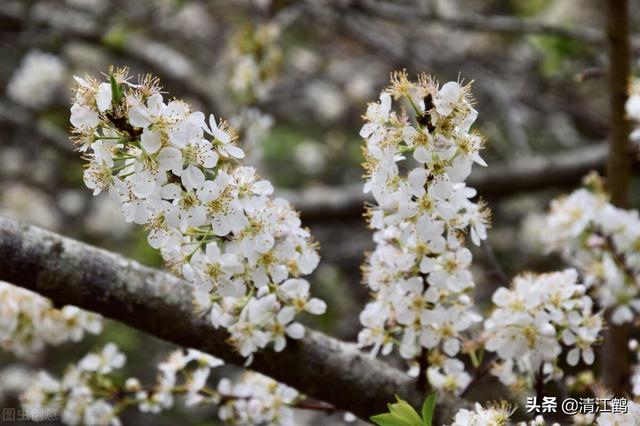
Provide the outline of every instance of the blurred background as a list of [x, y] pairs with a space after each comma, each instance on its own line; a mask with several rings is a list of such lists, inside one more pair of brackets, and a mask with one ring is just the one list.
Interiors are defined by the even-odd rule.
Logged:
[[[494, 218], [487, 248], [477, 250], [474, 274], [480, 303], [511, 275], [524, 269], [546, 271], [558, 265], [557, 260], [542, 253], [537, 238], [537, 221], [552, 197], [577, 185], [589, 169], [603, 169], [606, 155], [607, 122], [606, 41], [602, 1], [592, 0], [253, 0], [1, 0], [0, 9], [0, 213], [127, 255], [149, 265], [163, 266], [159, 255], [147, 244], [143, 229], [125, 223], [118, 209], [106, 196], [93, 197], [82, 183], [82, 161], [67, 138], [72, 76], [107, 72], [110, 65], [128, 66], [132, 75], [150, 73], [159, 76], [167, 93], [190, 102], [195, 109], [227, 118], [240, 131], [248, 163], [273, 182], [278, 194], [290, 200], [302, 212], [302, 219], [320, 243], [322, 263], [311, 278], [316, 295], [328, 302], [328, 314], [306, 322], [338, 338], [354, 341], [359, 330], [358, 315], [368, 297], [359, 272], [366, 251], [372, 248], [371, 232], [364, 225], [360, 139], [358, 134], [367, 102], [376, 100], [392, 70], [406, 68], [411, 75], [425, 71], [441, 80], [473, 80], [479, 118], [476, 127], [489, 139], [483, 155], [490, 168], [475, 171], [469, 182], [490, 205]], [[109, 340], [117, 342], [129, 358], [125, 374], [152, 380], [155, 366], [170, 346], [113, 321], [101, 336], [88, 338], [79, 344], [48, 349], [27, 363], [28, 368], [46, 368], [56, 373], [100, 343]], [[194, 411], [178, 408], [163, 417], [132, 413], [122, 418], [125, 424], [217, 424], [212, 409]], [[3, 407], [15, 404], [9, 372], [18, 361], [5, 353], [0, 356], [0, 397], [6, 396]], [[631, 2], [634, 72], [640, 55], [640, 2]], [[339, 424], [341, 416], [306, 415], [301, 424]]]

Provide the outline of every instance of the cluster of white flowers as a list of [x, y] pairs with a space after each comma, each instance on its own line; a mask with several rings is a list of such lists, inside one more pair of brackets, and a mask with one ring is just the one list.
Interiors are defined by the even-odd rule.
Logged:
[[[501, 401], [496, 403], [491, 403], [485, 407], [476, 402], [474, 410], [466, 409], [461, 409], [454, 415], [453, 423], [449, 426], [504, 426], [510, 424], [514, 424], [517, 426], [545, 426], [547, 423], [542, 415], [536, 416], [533, 420], [514, 423], [509, 422], [511, 416], [515, 410], [505, 401]], [[552, 423], [551, 426], [560, 426], [560, 423]]]
[[609, 203], [601, 179], [596, 175], [592, 174], [585, 178], [585, 187], [577, 190], [568, 196], [554, 200], [544, 226], [540, 233], [547, 250], [559, 252], [568, 263], [576, 267], [583, 277], [584, 283], [600, 306], [612, 310], [611, 320], [615, 325], [632, 321], [635, 314], [640, 312], [640, 250], [640, 218], [637, 211], [620, 209]]
[[636, 426], [640, 425], [640, 403], [632, 400], [628, 400], [627, 405], [627, 411], [623, 413], [604, 412], [599, 414], [596, 420], [595, 424], [599, 426]]
[[519, 374], [530, 380], [536, 375], [543, 374], [548, 380], [559, 376], [563, 373], [556, 362], [563, 349], [562, 344], [568, 349], [566, 360], [569, 365], [576, 366], [581, 357], [588, 364], [593, 364], [595, 356], [592, 346], [598, 339], [603, 323], [601, 315], [593, 313], [593, 301], [585, 293], [586, 287], [577, 283], [578, 274], [573, 268], [564, 271], [537, 275], [533, 274], [524, 274], [514, 278], [511, 289], [501, 287], [493, 295], [492, 300], [496, 307], [490, 318], [485, 321], [486, 344], [485, 349], [496, 353], [501, 362], [494, 372], [504, 384], [512, 386], [518, 384]]
[[128, 407], [135, 406], [142, 412], [158, 413], [174, 406], [176, 396], [181, 396], [186, 406], [209, 404], [219, 405], [218, 417], [226, 424], [243, 425], [269, 424], [275, 426], [294, 426], [292, 409], [302, 396], [295, 390], [257, 373], [245, 372], [236, 384], [227, 379], [220, 380], [216, 390], [206, 386], [211, 370], [225, 364], [220, 359], [193, 349], [172, 351], [158, 366], [159, 371], [155, 385], [148, 389], [143, 387], [137, 378], [129, 378], [123, 383], [116, 379], [116, 371], [124, 366], [126, 359], [114, 343], [108, 343], [100, 351], [87, 354], [78, 363], [67, 368], [61, 380], [56, 379], [44, 372], [40, 372], [21, 395], [21, 402], [25, 412], [36, 420], [41, 413], [52, 413], [59, 416], [62, 422], [71, 425], [120, 426], [119, 414]]
[[23, 59], [21, 64], [15, 71], [7, 87], [7, 93], [12, 100], [24, 106], [32, 108], [40, 108], [45, 106], [51, 102], [55, 94], [63, 85], [67, 77], [67, 69], [64, 63], [55, 55], [34, 50], [29, 52]]
[[245, 153], [236, 146], [234, 134], [227, 124], [210, 116], [207, 124], [203, 112], [191, 111], [189, 105], [177, 99], [165, 104], [156, 80], [148, 77], [135, 84], [129, 82], [123, 70], [111, 73], [109, 82], [77, 78], [79, 84], [71, 111], [71, 120], [79, 147], [89, 162], [84, 174], [85, 184], [97, 194], [105, 190], [120, 205], [126, 220], [145, 225], [149, 231], [148, 243], [158, 249], [171, 269], [193, 284], [197, 304], [201, 309], [210, 311], [212, 325], [226, 327], [231, 334], [230, 342], [246, 358], [272, 341], [276, 350], [284, 349], [287, 337], [302, 338], [305, 330], [293, 317], [303, 311], [321, 315], [327, 307], [323, 301], [310, 297], [310, 283], [298, 277], [313, 272], [319, 261], [316, 245], [287, 200], [269, 198], [274, 189], [269, 181], [260, 179], [253, 168], [239, 165]]
[[53, 413], [58, 416], [63, 423], [70, 425], [120, 425], [116, 407], [109, 401], [116, 397], [118, 391], [113, 381], [109, 379], [106, 375], [122, 367], [125, 362], [125, 356], [120, 353], [115, 345], [110, 343], [99, 352], [87, 354], [77, 365], [72, 365], [67, 368], [62, 379], [58, 380], [42, 370], [20, 396], [21, 403], [25, 413], [37, 421], [45, 413]]
[[[218, 413], [220, 419], [230, 424], [251, 426], [256, 425], [271, 425], [296, 426], [292, 406], [300, 399], [300, 395], [295, 389], [279, 383], [268, 377], [249, 371], [243, 374], [237, 383], [233, 383], [227, 379], [222, 379], [219, 383], [217, 389], [225, 402], [222, 403]], [[234, 396], [229, 399], [229, 395]]]
[[281, 31], [280, 26], [274, 21], [258, 25], [250, 24], [234, 35], [229, 44], [229, 58], [230, 64], [228, 72], [228, 79], [229, 85], [234, 94], [245, 101], [250, 103], [256, 100], [262, 100], [269, 94], [279, 73], [282, 60], [282, 52], [279, 41]]
[[85, 333], [98, 334], [102, 329], [102, 320], [99, 315], [84, 311], [74, 306], [65, 306], [60, 309], [55, 308], [50, 300], [31, 291], [0, 281], [0, 348], [13, 353], [19, 357], [30, 357], [43, 349], [47, 345], [58, 345], [68, 341], [80, 341]]
[[627, 116], [633, 123], [634, 128], [630, 134], [630, 138], [636, 143], [640, 142], [640, 79], [635, 79], [632, 83], [628, 99], [625, 106]]
[[[172, 352], [168, 355], [167, 359], [158, 365], [159, 372], [156, 385], [150, 390], [144, 390], [138, 380], [134, 378], [128, 379], [125, 385], [127, 391], [135, 393], [135, 399], [140, 411], [145, 412], [157, 413], [164, 409], [170, 409], [174, 404], [174, 395], [179, 394], [184, 395], [185, 405], [190, 406], [208, 403], [219, 403], [219, 396], [205, 388], [211, 369], [225, 364], [220, 359], [193, 349], [183, 350], [179, 349]], [[179, 374], [184, 378], [183, 383], [179, 383]]]
[[[484, 142], [480, 136], [469, 131], [477, 115], [470, 98], [470, 87], [450, 81], [441, 87], [430, 77], [421, 74], [417, 83], [408, 81], [406, 72], [393, 74], [391, 86], [382, 92], [379, 103], [369, 104], [360, 134], [366, 140], [365, 159], [366, 180], [365, 191], [373, 195], [377, 205], [369, 210], [369, 226], [377, 231], [374, 235], [376, 247], [364, 267], [366, 284], [373, 293], [373, 299], [359, 316], [364, 327], [357, 339], [361, 347], [373, 346], [372, 353], [389, 354], [395, 342], [399, 345], [400, 353], [405, 359], [414, 359], [429, 351], [431, 366], [428, 376], [435, 380], [434, 387], [447, 383], [449, 391], [460, 391], [469, 380], [461, 363], [441, 355], [440, 349], [449, 357], [457, 356], [461, 348], [461, 333], [480, 320], [479, 315], [472, 311], [473, 303], [468, 294], [475, 285], [469, 268], [472, 260], [471, 252], [464, 246], [464, 233], [469, 232], [475, 245], [485, 238], [490, 215], [484, 204], [470, 201], [476, 194], [475, 190], [465, 186], [464, 181], [470, 173], [473, 163], [485, 164], [479, 154]], [[392, 98], [403, 101], [412, 108], [411, 113], [393, 111]], [[404, 157], [406, 153], [412, 153], [413, 161]]]
[[478, 403], [476, 403], [473, 410], [467, 409], [460, 409], [455, 415], [453, 421], [450, 426], [503, 426], [507, 424], [512, 413], [513, 413], [513, 409], [506, 403], [493, 404], [485, 407]]

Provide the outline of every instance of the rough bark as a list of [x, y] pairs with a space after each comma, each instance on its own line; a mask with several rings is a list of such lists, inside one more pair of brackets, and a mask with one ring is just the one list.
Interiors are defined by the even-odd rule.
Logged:
[[[628, 207], [628, 198], [631, 169], [630, 153], [631, 147], [629, 138], [630, 124], [625, 116], [625, 108], [630, 72], [630, 49], [628, 11], [628, 0], [607, 0], [607, 32], [609, 43], [609, 85], [610, 107], [610, 149], [607, 164], [607, 184], [612, 203], [619, 207]], [[629, 385], [630, 362], [627, 347], [629, 335], [629, 327], [610, 324], [604, 335], [604, 343], [601, 351], [603, 380], [604, 384], [618, 395], [624, 394]]]
[[[72, 304], [122, 322], [150, 334], [179, 345], [198, 349], [219, 357], [230, 363], [242, 366], [245, 360], [230, 349], [226, 342], [228, 335], [223, 329], [216, 330], [210, 324], [207, 317], [195, 311], [189, 285], [171, 274], [147, 267], [118, 255], [38, 228], [0, 217], [0, 279], [31, 290], [50, 298], [58, 305]], [[364, 418], [386, 411], [386, 403], [394, 401], [394, 394], [398, 394], [418, 407], [423, 397], [415, 386], [415, 380], [398, 370], [359, 351], [354, 345], [340, 341], [308, 328], [303, 340], [289, 342], [285, 350], [277, 354], [269, 349], [256, 354], [251, 368], [296, 388], [307, 395], [330, 403]], [[464, 403], [445, 400], [439, 404], [440, 419], [447, 420], [456, 407]]]

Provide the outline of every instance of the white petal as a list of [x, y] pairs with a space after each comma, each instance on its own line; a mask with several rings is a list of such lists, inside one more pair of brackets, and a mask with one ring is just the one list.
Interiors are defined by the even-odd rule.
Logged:
[[101, 83], [96, 94], [96, 103], [99, 111], [104, 112], [111, 107], [112, 99], [112, 94], [111, 85], [108, 83]]
[[300, 339], [304, 337], [305, 331], [304, 327], [299, 323], [294, 323], [287, 326], [286, 331], [287, 335], [290, 337], [294, 339]]
[[161, 135], [159, 131], [150, 131], [146, 130], [142, 133], [141, 140], [141, 145], [148, 153], [152, 154], [156, 152], [160, 149], [161, 145]]

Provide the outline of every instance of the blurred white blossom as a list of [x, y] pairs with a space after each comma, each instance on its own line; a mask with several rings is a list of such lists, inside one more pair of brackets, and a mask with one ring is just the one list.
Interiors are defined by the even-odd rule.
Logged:
[[68, 341], [76, 342], [82, 339], [85, 333], [98, 334], [102, 329], [102, 320], [99, 315], [84, 311], [74, 306], [65, 306], [60, 309], [54, 307], [50, 300], [31, 291], [0, 281], [0, 348], [13, 353], [19, 357], [31, 357], [40, 351], [47, 345], [59, 345]]
[[46, 106], [50, 103], [57, 92], [61, 89], [67, 78], [67, 70], [65, 65], [60, 58], [53, 54], [32, 50], [27, 53], [19, 67], [16, 69], [7, 87], [7, 92], [10, 98], [20, 104], [32, 108], [40, 108]]
[[4, 189], [0, 194], [0, 215], [4, 216], [52, 230], [57, 230], [61, 225], [61, 219], [55, 204], [46, 193], [38, 189], [22, 184], [17, 183], [15, 184], [6, 184]]
[[304, 172], [313, 175], [319, 174], [326, 168], [327, 158], [326, 148], [318, 142], [310, 140], [306, 140], [296, 145], [293, 155], [296, 162]]
[[591, 174], [585, 178], [585, 188], [578, 189], [568, 196], [561, 197], [553, 201], [545, 224], [540, 233], [547, 249], [560, 253], [567, 262], [577, 268], [584, 278], [584, 283], [600, 306], [612, 311], [611, 320], [615, 325], [633, 321], [635, 313], [640, 312], [640, 288], [638, 281], [640, 274], [640, 253], [637, 249], [640, 243], [640, 218], [637, 211], [617, 208], [609, 202], [601, 180], [597, 175]]
[[173, 407], [177, 397], [183, 397], [186, 406], [213, 404], [218, 405], [218, 416], [225, 424], [245, 426], [264, 424], [275, 426], [296, 426], [292, 409], [303, 398], [296, 390], [257, 373], [244, 372], [236, 383], [224, 377], [214, 388], [208, 387], [210, 371], [223, 365], [223, 360], [193, 349], [172, 351], [158, 366], [158, 374], [154, 386], [145, 387], [137, 378], [130, 377], [123, 382], [115, 379], [116, 371], [123, 367], [126, 359], [115, 344], [109, 343], [100, 350], [86, 354], [76, 365], [69, 365], [60, 381], [43, 371], [29, 380], [21, 396], [22, 406], [28, 415], [36, 416], [48, 409], [59, 415], [63, 423], [70, 425], [116, 426], [121, 424], [119, 417], [121, 411], [132, 406], [146, 413], [158, 413]]

